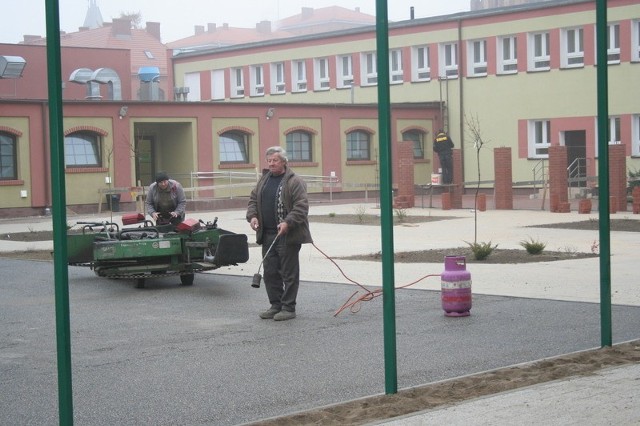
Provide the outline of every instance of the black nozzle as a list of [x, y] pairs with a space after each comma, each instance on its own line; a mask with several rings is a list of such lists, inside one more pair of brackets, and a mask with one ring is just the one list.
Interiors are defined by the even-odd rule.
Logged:
[[259, 288], [260, 286], [261, 281], [262, 277], [261, 274], [257, 273], [255, 274], [254, 274], [252, 282], [251, 287], [255, 288]]

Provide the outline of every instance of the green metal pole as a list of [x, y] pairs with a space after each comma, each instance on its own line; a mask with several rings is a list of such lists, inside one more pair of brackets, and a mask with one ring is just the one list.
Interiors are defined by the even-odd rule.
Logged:
[[383, 318], [384, 340], [385, 374], [385, 394], [397, 394], [396, 326], [395, 321], [394, 253], [393, 238], [392, 184], [391, 163], [392, 156], [390, 123], [391, 119], [390, 109], [388, 23], [387, 0], [376, 0], [376, 20], [378, 95], [379, 134], [380, 189], [381, 213], [381, 242], [383, 282]]
[[597, 87], [598, 157], [599, 207], [600, 269], [600, 302], [601, 324], [601, 346], [612, 346], [611, 294], [610, 236], [610, 208], [609, 185], [609, 157], [608, 152], [609, 130], [608, 103], [608, 69], [607, 46], [607, 0], [596, 0]]
[[49, 107], [52, 197], [52, 206], [54, 257], [55, 301], [57, 348], [59, 417], [60, 425], [73, 425], [73, 407], [71, 369], [69, 299], [66, 232], [66, 203], [64, 165], [64, 149], [61, 58], [60, 39], [59, 11], [58, 0], [46, 0], [47, 54], [47, 64]]

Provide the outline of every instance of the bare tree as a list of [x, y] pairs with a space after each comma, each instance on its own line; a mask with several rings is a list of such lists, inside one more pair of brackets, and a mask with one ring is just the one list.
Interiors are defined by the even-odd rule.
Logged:
[[464, 114], [464, 116], [467, 129], [467, 134], [476, 151], [477, 167], [477, 183], [474, 200], [474, 244], [477, 244], [477, 215], [478, 197], [481, 179], [480, 158], [480, 152], [483, 146], [490, 141], [483, 139], [481, 131], [480, 122], [477, 116]]
[[139, 29], [141, 25], [142, 21], [142, 15], [140, 11], [136, 12], [120, 12], [120, 18], [123, 19], [129, 19], [131, 23], [132, 28]]

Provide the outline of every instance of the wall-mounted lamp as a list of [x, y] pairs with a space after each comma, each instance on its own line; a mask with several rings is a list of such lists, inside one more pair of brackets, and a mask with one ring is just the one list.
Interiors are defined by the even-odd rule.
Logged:
[[269, 108], [266, 113], [266, 118], [267, 120], [271, 119], [274, 115], [275, 113], [275, 109], [273, 108]]
[[20, 78], [26, 66], [26, 62], [24, 58], [17, 56], [10, 56], [0, 55], [0, 78]]
[[122, 106], [119, 111], [119, 118], [121, 119], [126, 116], [128, 111], [128, 107], [126, 106]]

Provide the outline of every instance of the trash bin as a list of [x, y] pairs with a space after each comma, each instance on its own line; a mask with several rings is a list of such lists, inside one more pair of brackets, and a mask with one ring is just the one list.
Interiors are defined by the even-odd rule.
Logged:
[[107, 204], [107, 208], [113, 212], [119, 212], [120, 210], [120, 206], [119, 206], [121, 194], [107, 194], [106, 196]]

